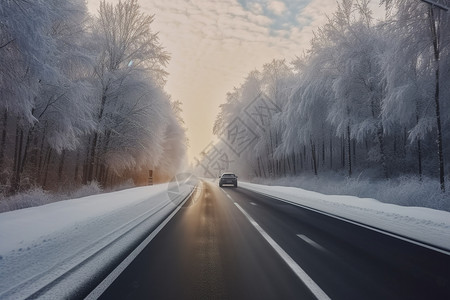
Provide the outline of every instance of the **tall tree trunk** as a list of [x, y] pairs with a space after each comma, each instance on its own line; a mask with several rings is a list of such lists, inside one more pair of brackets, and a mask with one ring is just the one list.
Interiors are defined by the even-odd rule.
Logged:
[[406, 151], [407, 145], [407, 130], [405, 126], [404, 130], [403, 141], [403, 157], [406, 157], [407, 149]]
[[394, 135], [393, 147], [394, 157], [398, 156], [397, 155], [397, 137], [398, 136]]
[[272, 164], [269, 146], [267, 144], [266, 155], [267, 170], [268, 176], [269, 178], [273, 177], [273, 174], [274, 170]]
[[89, 158], [91, 143], [91, 137], [89, 137], [86, 149], [86, 153], [83, 165], [83, 171], [82, 184], [85, 185], [87, 184], [88, 180], [89, 162]]
[[325, 140], [324, 142], [325, 138], [323, 138], [322, 143], [322, 166], [325, 166]]
[[100, 163], [99, 161], [100, 167], [98, 172], [98, 176], [100, 183], [104, 184], [106, 187], [106, 182], [102, 179], [106, 170], [106, 163], [105, 159], [108, 149], [110, 140], [111, 132], [112, 131], [108, 130], [105, 135], [103, 142], [102, 152], [99, 156], [103, 157], [103, 159]]
[[49, 147], [44, 165], [45, 170], [43, 184], [43, 188], [45, 188], [47, 184], [48, 175], [49, 171], [49, 167], [53, 150]]
[[306, 164], [306, 145], [304, 145], [303, 148], [303, 159], [305, 162]]
[[16, 121], [15, 140], [14, 152], [13, 169], [13, 177], [15, 173], [15, 171], [17, 168], [19, 158], [18, 158], [19, 140], [20, 131], [19, 128], [19, 119], [18, 117]]
[[418, 166], [419, 176], [419, 180], [422, 181], [422, 154], [421, 143], [420, 139], [417, 140], [418, 156]]
[[350, 131], [350, 127], [351, 126], [347, 125], [347, 134], [348, 152], [348, 174], [350, 178], [352, 175], [352, 170], [351, 153], [351, 144]]
[[41, 182], [41, 177], [43, 165], [45, 161], [46, 156], [43, 154], [45, 153], [44, 148], [46, 134], [46, 130], [47, 126], [44, 126], [44, 131], [43, 129], [42, 137], [39, 149], [39, 159], [36, 177], [37, 182]]
[[22, 157], [23, 137], [23, 130], [19, 128], [19, 124], [17, 124], [16, 133], [16, 141], [15, 160], [13, 174], [13, 178], [11, 188], [12, 193], [16, 193], [18, 190], [20, 183], [21, 158]]
[[261, 165], [259, 155], [257, 158], [258, 172], [258, 177], [262, 177]]
[[24, 173], [23, 172], [26, 162], [28, 156], [29, 148], [29, 147], [31, 143], [31, 140], [34, 134], [34, 127], [31, 127], [28, 132], [24, 149], [23, 157], [21, 162], [20, 173]]
[[[97, 131], [95, 131], [93, 137], [90, 151], [90, 155], [88, 161], [87, 178], [87, 182], [91, 182], [93, 180], [94, 172], [94, 167], [96, 156], [96, 151], [99, 135]], [[101, 101], [100, 110], [97, 119], [99, 123], [102, 119], [103, 114], [105, 107], [107, 98], [106, 96], [108, 88], [108, 84], [107, 86], [103, 88], [103, 91]]]
[[444, 163], [442, 134], [440, 109], [439, 98], [439, 56], [436, 62], [436, 73], [435, 78], [436, 76], [435, 99], [436, 114], [437, 132], [438, 155], [439, 163], [439, 174], [441, 191], [444, 193], [445, 191], [445, 184]]
[[329, 154], [330, 153], [329, 157], [330, 163], [330, 168], [332, 171], [333, 167], [333, 145], [332, 141], [333, 139], [331, 135], [330, 136], [330, 150]]
[[297, 166], [295, 151], [292, 155], [292, 159], [293, 173], [295, 176], [297, 173]]
[[438, 148], [439, 170], [440, 186], [443, 193], [445, 192], [445, 183], [444, 164], [443, 153], [441, 120], [440, 105], [439, 97], [440, 95], [440, 42], [440, 11], [438, 8], [438, 15], [436, 21], [434, 14], [434, 7], [430, 5], [429, 12], [430, 22], [433, 40], [434, 55], [435, 67], [435, 109], [437, 128], [437, 142]]
[[80, 151], [77, 151], [75, 164], [74, 177], [73, 179], [75, 184], [79, 183], [78, 182], [79, 165], [80, 161]]
[[268, 172], [267, 174], [266, 170], [268, 171], [266, 167], [264, 166], [264, 162], [261, 157], [259, 157], [261, 164], [263, 173], [263, 177], [266, 178], [268, 177]]
[[388, 178], [389, 176], [386, 161], [386, 157], [384, 148], [384, 144], [383, 129], [382, 125], [379, 125], [377, 129], [377, 136], [379, 144], [381, 157], [381, 160], [383, 171], [385, 178]]
[[353, 159], [353, 165], [356, 165], [356, 153], [357, 155], [356, 148], [356, 141], [355, 138], [352, 142], [353, 151], [352, 155]]
[[269, 163], [271, 167], [271, 172], [270, 172], [271, 177], [274, 177], [276, 172], [276, 165], [273, 158], [273, 151], [274, 147], [272, 134], [272, 130], [269, 129], [269, 135], [270, 147], [268, 155]]
[[104, 173], [104, 178], [101, 180], [104, 182], [104, 186], [106, 189], [108, 180], [109, 175], [109, 171], [110, 169], [111, 168], [107, 167]]
[[300, 168], [302, 172], [304, 169], [304, 164], [303, 166], [304, 160], [302, 153], [299, 153]]
[[103, 164], [101, 164], [99, 168], [98, 174], [97, 176], [99, 184], [104, 188], [105, 186], [103, 181], [103, 177], [105, 173], [105, 165]]
[[92, 140], [92, 141], [89, 158], [88, 161], [87, 182], [91, 182], [93, 179], [94, 167], [96, 156], [96, 149], [98, 137], [98, 133], [96, 131]]
[[[421, 140], [419, 139], [417, 139], [417, 145], [418, 163], [419, 181], [422, 181], [422, 153]], [[416, 103], [416, 125], [418, 124], [419, 120], [419, 109], [417, 101]], [[405, 129], [405, 141], [406, 139], [406, 127]], [[405, 150], [405, 156], [406, 154], [406, 148]]]
[[30, 164], [32, 168], [33, 180], [33, 184], [37, 184], [38, 180], [37, 174], [38, 166], [38, 143], [39, 139], [37, 135], [38, 134], [34, 134], [32, 145], [32, 147], [30, 157]]
[[317, 174], [317, 169], [316, 152], [315, 145], [312, 140], [311, 138], [310, 142], [311, 146], [311, 151], [313, 165], [314, 173], [317, 177], [318, 172]]
[[58, 182], [61, 183], [62, 181], [62, 179], [64, 164], [66, 154], [66, 150], [63, 150], [61, 154], [61, 156], [58, 169]]
[[4, 169], [4, 156], [6, 144], [7, 125], [8, 118], [8, 114], [6, 108], [4, 111], [2, 123], [2, 133], [0, 149], [0, 169]]

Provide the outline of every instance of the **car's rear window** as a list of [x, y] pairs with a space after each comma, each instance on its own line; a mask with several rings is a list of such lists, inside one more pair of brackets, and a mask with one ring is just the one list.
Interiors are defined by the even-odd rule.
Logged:
[[223, 174], [222, 177], [227, 177], [228, 178], [235, 177], [235, 175], [233, 174]]

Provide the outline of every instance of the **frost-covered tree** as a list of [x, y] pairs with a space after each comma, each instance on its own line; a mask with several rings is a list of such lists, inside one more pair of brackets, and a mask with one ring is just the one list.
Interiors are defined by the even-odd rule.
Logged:
[[[214, 133], [219, 134], [236, 117], [253, 126], [245, 114], [248, 103], [259, 93], [264, 92], [281, 108], [281, 112], [272, 116], [266, 128], [252, 127], [259, 137], [252, 147], [238, 158], [235, 167], [250, 170], [253, 176], [265, 177], [311, 171], [318, 175], [319, 168], [337, 170], [347, 168], [348, 175], [365, 173], [374, 176], [392, 177], [417, 172], [417, 161], [420, 176], [424, 171], [435, 176], [436, 172], [429, 168], [431, 162], [436, 160], [432, 155], [441, 143], [440, 157], [445, 152], [450, 135], [446, 130], [436, 135], [439, 103], [440, 119], [444, 128], [449, 125], [450, 107], [448, 101], [436, 102], [436, 90], [441, 98], [450, 96], [450, 86], [442, 83], [450, 80], [449, 36], [442, 34], [448, 27], [448, 15], [438, 18], [436, 8], [432, 10], [419, 1], [388, 0], [385, 20], [374, 20], [369, 1], [341, 0], [338, 4], [338, 8], [325, 25], [317, 29], [310, 48], [304, 56], [293, 61], [293, 71], [284, 67], [282, 61], [274, 61], [264, 66], [262, 71], [252, 71], [243, 84], [227, 95], [227, 102], [222, 105], [215, 124]], [[439, 61], [437, 57], [436, 37], [438, 37]], [[438, 65], [440, 80], [436, 79]]]
[[20, 0], [16, 1], [4, 0], [0, 5], [0, 20], [0, 63], [1, 67], [0, 86], [1, 99], [0, 106], [1, 109], [25, 119], [28, 122], [33, 122], [34, 120], [31, 114], [34, 102], [34, 98], [39, 87], [39, 79], [52, 74], [53, 69], [44, 63], [50, 58], [48, 54], [53, 52], [54, 48], [54, 42], [49, 34], [55, 12], [53, 7], [51, 1], [31, 1]]
[[289, 169], [287, 157], [281, 151], [278, 156], [277, 149], [281, 144], [285, 124], [281, 117], [281, 112], [286, 104], [289, 96], [293, 72], [290, 67], [282, 60], [275, 60], [264, 65], [262, 71], [251, 71], [243, 84], [232, 92], [227, 94], [227, 102], [221, 106], [220, 112], [215, 121], [213, 132], [219, 136], [226, 134], [227, 127], [236, 122], [240, 124], [236, 130], [247, 130], [250, 140], [256, 139], [253, 143], [237, 156], [231, 155], [236, 161], [240, 168], [253, 170], [250, 172], [262, 176], [277, 176]]
[[[450, 16], [438, 8], [419, 1], [391, 0], [385, 0], [386, 7], [391, 13], [391, 27], [403, 43], [401, 45], [397, 44], [394, 59], [404, 54], [411, 58], [419, 64], [420, 79], [426, 85], [432, 81], [432, 95], [426, 95], [428, 102], [434, 106], [434, 112], [435, 124], [432, 126], [419, 103], [414, 99], [416, 103], [411, 105], [417, 109], [416, 118], [416, 124], [410, 132], [410, 138], [414, 140], [419, 139], [432, 128], [436, 128], [437, 136], [437, 147], [439, 167], [439, 175], [442, 191], [445, 191], [444, 172], [444, 139], [443, 124], [449, 124], [449, 113], [448, 106], [442, 105], [442, 95], [448, 96], [448, 88], [442, 88], [442, 76], [448, 76], [448, 57], [450, 45], [450, 37], [447, 33], [450, 28]], [[402, 67], [398, 60], [392, 62], [391, 73], [395, 72]], [[397, 90], [401, 92], [411, 88], [411, 81], [401, 86], [396, 86]], [[450, 5], [449, 1], [441, 1], [445, 5]], [[396, 90], [391, 87], [391, 91]]]
[[[384, 93], [384, 84], [380, 68], [379, 57], [383, 56], [386, 47], [385, 41], [379, 34], [379, 29], [372, 24], [372, 18], [367, 6], [357, 5], [357, 15], [354, 17], [355, 7], [353, 1], [343, 1], [334, 17], [326, 27], [328, 38], [334, 40], [332, 47], [333, 58], [337, 74], [332, 86], [335, 101], [331, 106], [328, 118], [336, 128], [338, 134], [342, 136], [346, 135], [348, 140], [352, 138], [361, 143], [370, 137], [378, 144], [378, 151], [372, 151], [372, 159], [381, 162], [385, 176], [388, 176], [385, 148], [384, 133], [381, 111], [381, 104]], [[351, 153], [349, 145], [347, 153]], [[349, 165], [351, 160], [349, 155]]]
[[293, 152], [298, 154], [302, 152], [304, 157], [297, 155], [302, 164], [307, 154], [305, 148], [309, 149], [310, 155], [312, 162], [312, 168], [317, 176], [318, 170], [318, 152], [319, 145], [324, 144], [326, 136], [331, 132], [326, 122], [327, 114], [329, 110], [329, 106], [333, 97], [331, 90], [331, 86], [332, 80], [335, 76], [332, 66], [322, 59], [326, 58], [324, 51], [319, 55], [312, 57], [308, 57], [308, 64], [304, 65], [299, 58], [294, 64], [298, 75], [294, 91], [289, 99], [288, 105], [283, 112], [283, 117], [286, 121], [286, 129], [283, 135], [283, 143], [285, 150], [289, 153]]
[[[140, 107], [138, 103], [163, 101], [157, 97], [152, 99], [152, 93], [139, 93], [140, 89], [136, 88], [137, 93], [132, 92], [134, 87], [141, 87], [147, 76], [151, 76], [150, 85], [158, 83], [156, 87], [144, 88], [144, 90], [158, 89], [164, 81], [165, 72], [163, 68], [167, 62], [169, 57], [160, 44], [157, 35], [151, 31], [150, 26], [153, 21], [153, 17], [141, 13], [140, 8], [136, 0], [119, 1], [115, 6], [104, 1], [100, 3], [99, 14], [94, 27], [94, 38], [99, 44], [100, 53], [95, 70], [95, 74], [98, 80], [98, 87], [99, 93], [96, 111], [96, 120], [99, 126], [91, 138], [87, 169], [86, 181], [91, 182], [96, 176], [95, 171], [107, 167], [98, 165], [107, 161], [99, 156], [100, 151], [106, 154], [106, 148], [109, 147], [111, 135], [114, 129], [114, 122], [110, 122], [110, 118], [107, 114], [115, 109], [124, 108], [127, 112], [126, 103], [122, 101], [131, 102], [131, 106]], [[136, 157], [129, 157], [130, 153], [123, 149], [122, 166], [129, 166], [135, 163]], [[148, 138], [152, 142], [151, 137], [158, 137], [162, 134], [156, 121]], [[135, 93], [130, 97], [126, 98], [121, 95], [127, 92]], [[161, 145], [160, 141], [155, 140], [153, 145]], [[98, 145], [101, 137], [104, 145]], [[121, 144], [126, 145], [126, 139]]]
[[386, 84], [386, 93], [382, 105], [383, 122], [387, 131], [391, 132], [403, 127], [408, 133], [408, 138], [411, 143], [415, 143], [417, 148], [417, 171], [421, 179], [423, 172], [423, 143], [434, 128], [435, 120], [435, 116], [432, 108], [429, 104], [429, 99], [433, 97], [433, 85], [430, 74], [432, 71], [416, 50], [409, 47], [403, 47], [406, 43], [410, 42], [410, 37], [406, 36], [401, 33], [402, 29], [396, 26], [387, 26], [385, 34], [392, 41], [391, 46], [382, 58], [381, 63]]
[[98, 16], [92, 18], [87, 12], [85, 0], [14, 1], [6, 0], [0, 3], [0, 126], [1, 134], [0, 157], [0, 194], [14, 193], [34, 185], [58, 189], [66, 185], [76, 185], [83, 181], [97, 181], [103, 185], [111, 185], [132, 177], [141, 170], [158, 168], [167, 177], [173, 175], [183, 160], [186, 145], [184, 133], [180, 118], [170, 104], [170, 97], [163, 90], [166, 73], [164, 68], [169, 58], [150, 27], [154, 17], [142, 14], [136, 0], [120, 1], [115, 5], [101, 2]]
[[49, 2], [39, 1], [32, 2], [20, 1], [3, 1], [0, 5], [0, 57], [0, 106], [2, 122], [2, 135], [0, 149], [0, 168], [5, 169], [5, 157], [7, 150], [8, 129], [11, 122], [26, 124], [34, 122], [32, 111], [39, 86], [39, 78], [42, 78], [48, 69], [46, 65], [42, 63], [48, 56], [46, 52], [52, 49], [52, 43], [47, 34], [51, 24], [50, 17], [51, 8]]
[[2, 38], [11, 39], [1, 48], [6, 52], [1, 58], [9, 58], [10, 62], [2, 61], [2, 66], [6, 66], [5, 76], [0, 76], [5, 80], [0, 85], [3, 97], [1, 105], [4, 109], [1, 159], [3, 164], [8, 116], [16, 116], [14, 155], [12, 170], [12, 192], [16, 191], [20, 182], [20, 178], [31, 153], [35, 163], [37, 149], [32, 149], [31, 144], [36, 148], [37, 141], [41, 136], [50, 147], [59, 151], [66, 148], [73, 148], [81, 134], [89, 128], [90, 112], [86, 96], [87, 91], [85, 80], [78, 70], [87, 64], [88, 59], [81, 46], [85, 20], [87, 16], [87, 10], [84, 1], [38, 1], [31, 3], [27, 1], [7, 1], [2, 4], [2, 12], [7, 14], [5, 23], [2, 22]]
[[168, 114], [166, 118], [167, 123], [164, 134], [164, 139], [162, 146], [163, 153], [156, 166], [156, 170], [160, 177], [168, 179], [172, 178], [177, 171], [186, 164], [186, 159], [185, 155], [187, 144], [186, 129], [180, 125], [184, 124], [181, 114], [182, 110], [180, 101], [170, 101], [171, 111], [167, 110]]

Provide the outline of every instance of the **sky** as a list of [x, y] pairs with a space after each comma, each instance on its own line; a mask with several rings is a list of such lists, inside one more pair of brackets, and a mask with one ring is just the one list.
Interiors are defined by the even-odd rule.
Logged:
[[[330, 15], [336, 10], [336, 0], [207, 0], [139, 0], [143, 12], [155, 15], [152, 31], [158, 32], [161, 43], [172, 56], [167, 70], [169, 74], [165, 88], [174, 100], [180, 100], [183, 104], [183, 114], [189, 140], [188, 158], [191, 162], [210, 142], [215, 140], [212, 129], [220, 104], [226, 101], [226, 93], [243, 83], [245, 78], [252, 70], [261, 69], [264, 64], [276, 59], [285, 58], [288, 63], [309, 48], [313, 31], [326, 22], [326, 15]], [[87, 0], [89, 10], [93, 13], [97, 12], [100, 0]], [[113, 4], [119, 0], [110, 0]]]

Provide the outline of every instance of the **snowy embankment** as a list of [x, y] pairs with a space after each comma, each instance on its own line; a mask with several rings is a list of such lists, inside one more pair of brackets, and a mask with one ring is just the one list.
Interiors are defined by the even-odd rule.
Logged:
[[[385, 203], [396, 204], [402, 206], [425, 207], [439, 210], [450, 211], [450, 193], [442, 194], [439, 181], [438, 179], [424, 176], [420, 178], [417, 176], [402, 176], [385, 180], [381, 179], [371, 179], [370, 176], [360, 173], [358, 177], [349, 178], [344, 174], [340, 172], [324, 172], [319, 176], [314, 176], [310, 174], [267, 179], [265, 178], [253, 178], [252, 183], [275, 186], [283, 186], [294, 187], [317, 192], [329, 195], [349, 195], [361, 198], [372, 198]], [[450, 184], [448, 179], [446, 190], [450, 190]]]
[[107, 272], [134, 247], [136, 243], [144, 238], [175, 209], [178, 204], [192, 192], [192, 186], [188, 185], [181, 187], [178, 195], [169, 197], [166, 184], [142, 187], [58, 202], [46, 205], [8, 212], [0, 214], [0, 299], [45, 298], [59, 299], [72, 298], [80, 293], [80, 288], [85, 288], [98, 280], [99, 273]]
[[239, 182], [240, 186], [247, 189], [301, 205], [372, 227], [440, 248], [450, 250], [450, 212], [420, 207], [407, 207], [391, 204], [383, 203], [371, 198], [360, 198], [353, 196], [331, 195], [326, 195], [293, 187], [275, 186], [262, 185], [244, 182]]

